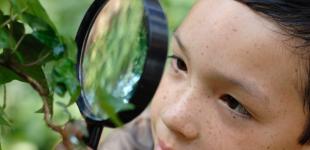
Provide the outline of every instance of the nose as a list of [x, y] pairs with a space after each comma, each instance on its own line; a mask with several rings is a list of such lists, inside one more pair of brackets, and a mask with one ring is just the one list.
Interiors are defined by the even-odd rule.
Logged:
[[162, 114], [162, 120], [166, 127], [172, 132], [182, 138], [186, 140], [193, 140], [199, 137], [199, 126], [195, 121], [195, 113], [194, 106], [193, 108], [191, 103], [186, 100], [181, 100], [173, 104], [173, 106], [169, 108], [164, 112]]

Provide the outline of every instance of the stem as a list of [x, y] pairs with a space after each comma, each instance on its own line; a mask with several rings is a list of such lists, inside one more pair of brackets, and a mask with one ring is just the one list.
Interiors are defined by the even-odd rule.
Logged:
[[3, 94], [4, 92], [3, 97], [3, 104], [2, 109], [5, 109], [6, 107], [7, 97], [7, 93], [6, 86], [4, 83], [3, 88]]
[[43, 103], [44, 116], [44, 120], [47, 126], [56, 132], [57, 132], [62, 136], [63, 142], [64, 145], [67, 150], [72, 150], [73, 148], [72, 144], [70, 141], [70, 137], [68, 133], [66, 132], [62, 126], [59, 126], [52, 123], [51, 118], [51, 112], [48, 105], [49, 96], [49, 92], [45, 89], [42, 86], [38, 81], [34, 79], [30, 76], [21, 71], [13, 65], [9, 63], [4, 63], [6, 64], [0, 64], [1, 65], [3, 65], [8, 68], [15, 72], [16, 74], [22, 78], [34, 88], [38, 93], [42, 99]]
[[17, 17], [28, 9], [28, 7], [26, 7], [22, 9], [20, 13], [21, 14], [10, 15], [11, 17], [3, 23], [1, 24], [0, 28], [2, 28], [8, 24], [12, 21], [16, 19]]
[[25, 38], [26, 34], [23, 34], [18, 41], [14, 48], [13, 53], [17, 50], [24, 38]]
[[50, 57], [51, 52], [48, 52], [48, 53], [41, 57], [37, 60], [36, 60], [33, 62], [28, 63], [26, 64], [22, 64], [22, 66], [29, 67], [39, 64], [41, 62], [42, 62], [47, 58], [48, 58], [49, 55]]

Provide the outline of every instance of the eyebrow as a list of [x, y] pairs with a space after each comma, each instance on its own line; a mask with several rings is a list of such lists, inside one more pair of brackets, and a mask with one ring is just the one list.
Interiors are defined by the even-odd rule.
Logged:
[[[242, 80], [242, 81], [238, 79], [231, 77], [233, 76], [228, 76], [224, 73], [217, 70], [216, 72], [216, 76], [225, 80], [229, 82], [230, 84], [235, 85], [239, 87], [243, 90], [250, 94], [251, 96], [256, 97], [263, 100], [264, 101], [268, 102], [269, 101], [269, 97], [266, 96], [263, 91], [262, 88], [259, 87], [254, 84], [253, 81], [246, 81]], [[183, 51], [187, 57], [189, 52], [189, 51], [185, 46], [178, 33], [176, 31], [173, 35], [174, 38], [178, 45], [182, 52]]]
[[239, 87], [243, 90], [250, 95], [254, 97], [256, 97], [260, 100], [265, 101], [263, 102], [267, 102], [269, 101], [269, 97], [264, 94], [262, 87], [257, 86], [254, 82], [253, 84], [254, 81], [250, 81], [247, 79], [242, 80], [231, 77], [233, 76], [228, 76], [223, 73], [219, 73], [219, 71], [217, 75], [221, 76], [224, 80], [226, 80], [232, 84], [233, 85], [235, 85]]
[[180, 50], [184, 52], [187, 57], [189, 52], [188, 50], [185, 46], [180, 38], [179, 34], [176, 32], [172, 34], [174, 35], [173, 36], [175, 40], [176, 41], [178, 46], [180, 49]]

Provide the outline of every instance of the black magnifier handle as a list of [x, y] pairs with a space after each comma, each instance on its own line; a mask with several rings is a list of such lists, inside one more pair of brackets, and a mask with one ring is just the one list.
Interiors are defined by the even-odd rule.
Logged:
[[100, 139], [103, 129], [103, 126], [101, 125], [89, 123], [87, 123], [88, 136], [83, 138], [85, 139], [84, 140], [87, 146], [88, 146], [94, 150], [98, 150], [97, 149]]

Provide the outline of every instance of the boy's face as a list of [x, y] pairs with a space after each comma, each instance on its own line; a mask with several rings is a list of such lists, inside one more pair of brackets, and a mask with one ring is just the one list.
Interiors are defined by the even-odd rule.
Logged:
[[239, 150], [288, 149], [295, 150], [309, 147], [298, 145], [298, 139], [302, 134], [308, 116], [304, 113], [302, 83], [304, 77], [303, 66], [297, 55], [293, 54], [294, 49], [290, 47], [297, 42], [282, 34], [278, 26], [269, 20], [251, 10], [247, 6], [232, 0], [200, 0], [193, 7], [187, 18], [176, 32], [173, 44], [173, 54], [179, 59], [171, 59], [169, 68], [165, 73], [159, 88], [152, 102], [152, 128], [156, 150], [194, 150], [198, 149], [207, 150]]

